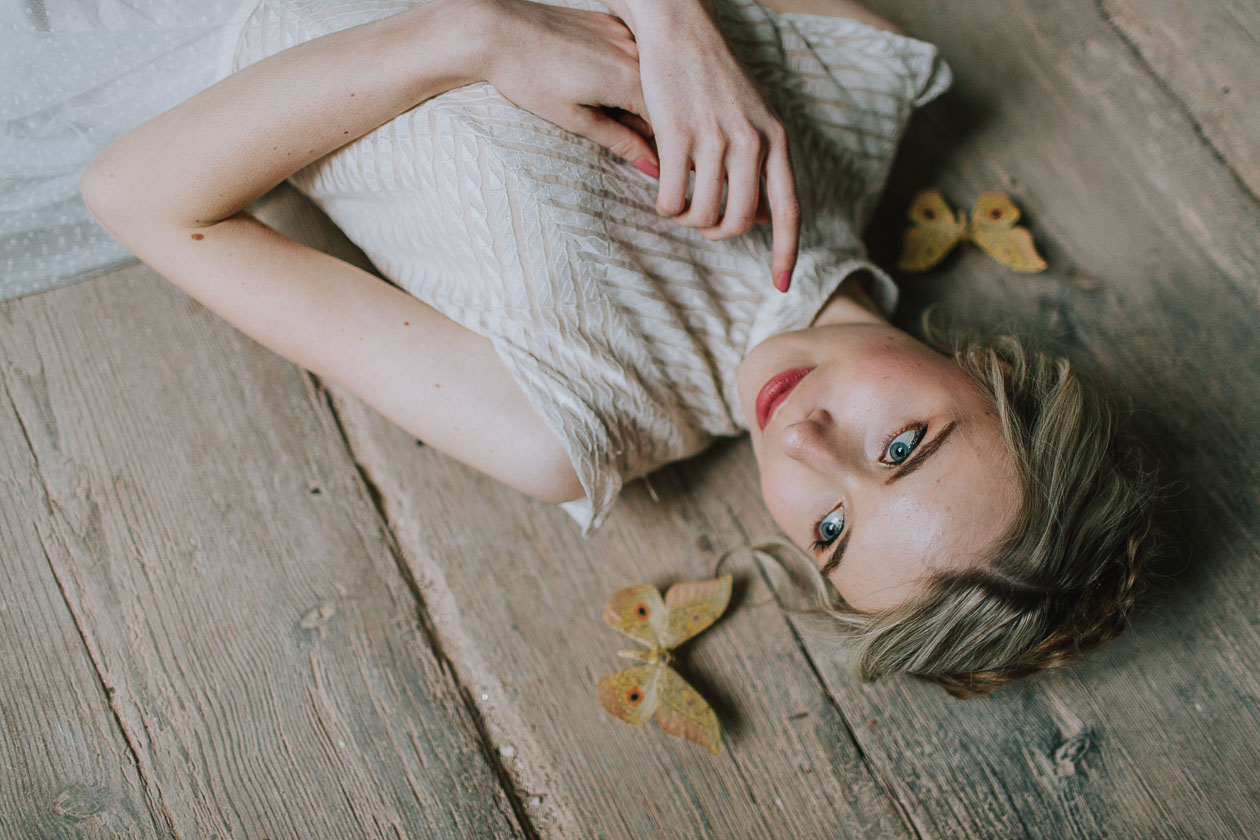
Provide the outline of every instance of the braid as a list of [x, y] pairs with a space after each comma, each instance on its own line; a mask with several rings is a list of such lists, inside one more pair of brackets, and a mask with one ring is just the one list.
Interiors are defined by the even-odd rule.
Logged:
[[[1065, 591], [1058, 595], [1078, 595], [1075, 608], [1054, 631], [1011, 665], [995, 669], [914, 675], [923, 680], [938, 684], [953, 696], [964, 698], [988, 694], [1009, 683], [1039, 671], [1061, 667], [1082, 654], [1114, 638], [1125, 628], [1134, 605], [1146, 586], [1142, 574], [1144, 546], [1148, 541], [1148, 533], [1134, 533], [1129, 537], [1123, 565], [1119, 564], [1083, 592]], [[1055, 597], [1044, 597], [1045, 606], [1050, 606]]]

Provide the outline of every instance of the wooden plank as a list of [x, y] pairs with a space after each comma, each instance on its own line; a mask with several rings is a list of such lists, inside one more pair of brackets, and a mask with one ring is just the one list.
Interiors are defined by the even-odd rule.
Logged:
[[9, 373], [0, 357], [0, 495], [0, 643], [0, 836], [52, 838], [152, 838], [161, 833], [146, 803], [137, 768], [111, 710], [106, 695], [55, 578], [47, 544], [36, 523], [46, 519], [49, 508], [39, 464], [28, 445], [23, 424], [9, 396]]
[[1219, 0], [1209, 3], [1174, 0], [1100, 0], [1099, 9], [1141, 61], [1156, 75], [1212, 148], [1231, 168], [1254, 200], [1260, 202], [1260, 133], [1257, 121], [1260, 107], [1260, 5], [1251, 0]]
[[248, 340], [141, 265], [87, 283], [4, 304], [0, 348], [10, 400], [29, 437], [48, 499], [48, 509], [30, 508], [54, 569], [140, 770], [146, 796], [175, 836], [322, 837], [340, 836], [507, 837], [525, 834], [491, 761], [466, 697], [432, 644], [416, 599], [399, 573], [391, 545], [324, 401], [306, 374]]
[[[662, 589], [675, 581], [710, 576], [722, 538], [688, 501], [690, 492], [703, 496], [728, 478], [716, 469], [689, 492], [672, 473], [657, 488], [671, 497], [656, 505], [639, 482], [597, 536], [588, 543], [561, 509], [528, 499], [423, 446], [344, 390], [332, 387], [337, 413], [358, 462], [379, 497], [460, 681], [470, 688], [532, 824], [544, 837], [891, 837], [914, 836], [887, 793], [889, 782], [872, 775], [849, 733], [845, 715], [830, 701], [761, 580], [746, 571], [739, 578], [730, 615], [685, 648], [681, 669], [717, 708], [724, 730], [723, 753], [716, 759], [693, 745], [667, 738], [654, 723], [638, 731], [611, 718], [596, 704], [594, 685], [599, 676], [627, 666], [614, 652], [631, 644], [605, 626], [600, 616], [605, 599], [617, 588], [648, 580]], [[259, 217], [292, 237], [365, 266], [365, 259], [309, 202], [285, 186], [251, 208]]]

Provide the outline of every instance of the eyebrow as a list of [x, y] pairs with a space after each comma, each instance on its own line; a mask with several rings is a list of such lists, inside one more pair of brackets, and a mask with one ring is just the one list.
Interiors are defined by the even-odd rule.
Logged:
[[895, 481], [913, 472], [929, 459], [945, 442], [957, 426], [957, 421], [951, 421], [933, 440], [923, 445], [919, 450], [916, 457], [911, 461], [905, 464], [886, 479], [884, 484], [889, 485]]

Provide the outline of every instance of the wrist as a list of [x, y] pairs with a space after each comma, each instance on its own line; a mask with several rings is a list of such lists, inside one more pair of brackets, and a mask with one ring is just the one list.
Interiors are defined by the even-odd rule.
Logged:
[[[489, 80], [498, 31], [497, 25], [503, 0], [432, 0], [399, 14], [397, 18], [410, 28], [411, 47], [440, 53], [439, 59], [446, 71], [448, 89]], [[425, 58], [431, 62], [434, 57], [432, 52]]]
[[712, 21], [716, 13], [715, 0], [610, 0], [604, 0], [605, 4], [637, 34], [641, 28], [650, 29], [659, 26], [668, 26], [677, 21], [692, 18], [699, 14]]

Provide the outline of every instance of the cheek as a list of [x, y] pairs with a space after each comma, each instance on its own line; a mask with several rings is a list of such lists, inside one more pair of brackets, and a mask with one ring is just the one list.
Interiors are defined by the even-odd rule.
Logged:
[[875, 611], [897, 606], [910, 597], [934, 571], [937, 560], [947, 542], [943, 513], [910, 494], [881, 501], [870, 517], [863, 520], [861, 529], [857, 529], [844, 561], [832, 578], [837, 589], [851, 605], [860, 610]]
[[910, 561], [915, 568], [921, 568], [925, 559], [935, 556], [947, 542], [947, 533], [954, 514], [952, 501], [942, 497], [937, 486], [928, 488], [920, 487], [879, 502], [870, 520], [870, 532], [877, 536], [884, 553], [891, 561]]
[[800, 481], [793, 481], [780, 464], [774, 463], [762, 463], [760, 473], [760, 486], [764, 503], [771, 516], [782, 530], [789, 535], [796, 536], [794, 525], [799, 518], [798, 512], [802, 503], [800, 497]]

